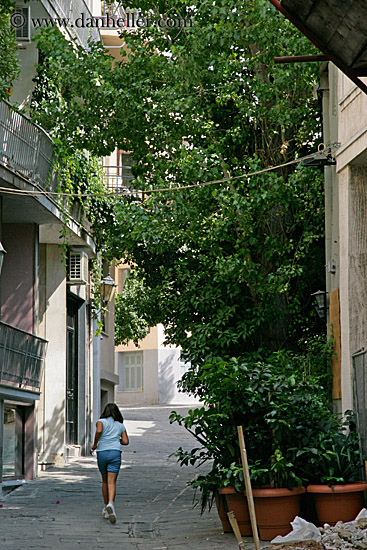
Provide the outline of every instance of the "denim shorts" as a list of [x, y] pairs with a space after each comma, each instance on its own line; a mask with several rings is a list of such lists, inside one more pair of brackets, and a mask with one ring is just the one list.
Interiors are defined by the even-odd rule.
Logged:
[[115, 450], [105, 450], [103, 451], [97, 451], [97, 462], [99, 470], [102, 474], [109, 472], [114, 473], [118, 475], [121, 464], [121, 451]]

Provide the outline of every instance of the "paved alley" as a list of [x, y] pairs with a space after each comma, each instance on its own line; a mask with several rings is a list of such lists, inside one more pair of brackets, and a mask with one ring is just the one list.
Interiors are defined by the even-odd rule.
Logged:
[[[169, 406], [131, 407], [122, 410], [131, 443], [123, 452], [123, 466], [119, 475], [116, 503], [117, 522], [114, 526], [100, 514], [103, 506], [100, 477], [94, 457], [77, 459], [63, 468], [55, 468], [41, 473], [37, 480], [26, 484], [12, 492], [0, 501], [0, 550], [60, 549], [75, 550], [106, 548], [128, 550], [197, 550], [238, 549], [233, 534], [223, 534], [216, 509], [201, 516], [199, 507], [192, 508], [193, 489], [186, 487], [186, 482], [195, 476], [193, 467], [180, 468], [174, 457], [169, 457], [180, 445], [189, 448], [194, 439], [182, 427], [169, 424], [168, 417], [171, 410], [179, 408], [184, 411], [185, 407]], [[253, 544], [246, 544], [247, 549], [254, 548]]]

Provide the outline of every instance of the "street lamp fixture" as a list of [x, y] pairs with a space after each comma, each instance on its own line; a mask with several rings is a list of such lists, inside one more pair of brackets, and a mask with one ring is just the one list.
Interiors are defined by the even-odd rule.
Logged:
[[107, 304], [111, 299], [113, 295], [114, 291], [114, 290], [117, 285], [109, 273], [107, 276], [103, 278], [100, 284], [100, 293], [101, 299], [104, 305], [108, 305]]
[[307, 167], [316, 167], [323, 168], [323, 167], [332, 165], [336, 165], [336, 161], [334, 157], [330, 154], [320, 154], [316, 156], [311, 158], [305, 159], [299, 163], [302, 164], [300, 165]]
[[326, 314], [326, 292], [324, 291], [319, 290], [314, 293], [310, 295], [315, 297], [315, 308], [317, 313], [320, 318], [325, 318]]
[[6, 252], [0, 241], [0, 276], [1, 274], [2, 268], [4, 259]]

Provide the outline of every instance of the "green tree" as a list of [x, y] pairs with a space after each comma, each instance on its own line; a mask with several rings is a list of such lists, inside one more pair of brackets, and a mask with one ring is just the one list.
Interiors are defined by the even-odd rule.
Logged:
[[17, 54], [18, 47], [17, 44], [14, 31], [10, 24], [10, 16], [16, 4], [8, 0], [2, 0], [0, 7], [0, 101], [8, 99], [11, 94], [11, 87], [13, 82], [19, 75], [19, 60]]
[[115, 345], [126, 344], [131, 340], [138, 344], [139, 339], [143, 339], [148, 334], [148, 327], [145, 318], [144, 308], [142, 308], [143, 301], [145, 297], [145, 289], [141, 281], [135, 279], [129, 276], [130, 280], [126, 280], [121, 294], [116, 294], [115, 301]]
[[[192, 18], [194, 24], [164, 29], [151, 25], [136, 32], [123, 34], [129, 54], [128, 62], [114, 63], [100, 45], [91, 43], [88, 52], [66, 43], [56, 29], [44, 31], [39, 37], [39, 46], [48, 61], [47, 69], [56, 88], [55, 100], [46, 99], [38, 104], [36, 113], [40, 121], [55, 129], [65, 142], [98, 155], [108, 154], [116, 147], [134, 153], [134, 188], [143, 192], [117, 199], [111, 220], [104, 223], [104, 253], [110, 257], [123, 257], [136, 267], [134, 277], [138, 292], [135, 301], [147, 324], [164, 323], [169, 343], [180, 344], [195, 364], [211, 357], [233, 357], [261, 348], [270, 350], [294, 346], [303, 332], [319, 332], [318, 321], [310, 310], [310, 293], [323, 283], [323, 201], [322, 178], [319, 172], [286, 164], [314, 149], [320, 139], [320, 116], [318, 103], [312, 100], [312, 85], [317, 77], [315, 64], [274, 66], [273, 56], [312, 52], [311, 47], [267, 1], [204, 0], [198, 8], [185, 0], [150, 2], [139, 2], [142, 14], [154, 12], [156, 18]], [[283, 165], [273, 172], [240, 178], [242, 174], [277, 165]], [[173, 188], [200, 183], [205, 184], [220, 179], [218, 184], [180, 190]], [[125, 333], [129, 334], [129, 324], [123, 321]]]

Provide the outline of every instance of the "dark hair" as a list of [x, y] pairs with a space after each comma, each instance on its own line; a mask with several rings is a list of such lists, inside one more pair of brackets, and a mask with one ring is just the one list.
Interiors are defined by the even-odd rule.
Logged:
[[100, 417], [101, 418], [106, 418], [111, 417], [116, 421], [123, 423], [123, 418], [119, 409], [117, 405], [113, 403], [108, 403], [105, 407]]

